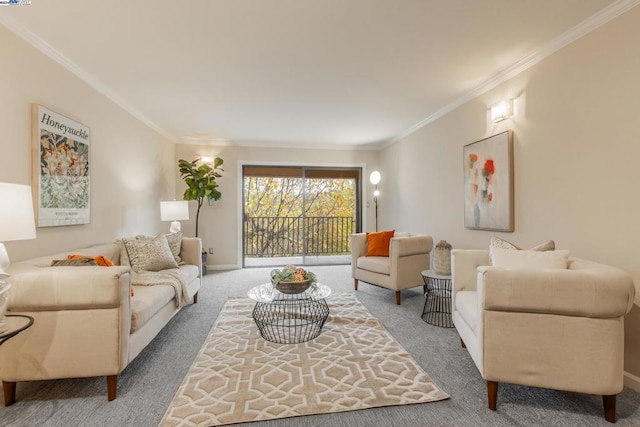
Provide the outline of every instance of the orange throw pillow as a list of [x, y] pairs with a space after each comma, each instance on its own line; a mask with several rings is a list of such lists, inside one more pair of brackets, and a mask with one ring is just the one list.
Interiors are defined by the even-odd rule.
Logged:
[[83, 255], [71, 254], [73, 255], [68, 255], [67, 259], [89, 258], [94, 259], [98, 265], [99, 266], [106, 266], [104, 267], [114, 266], [114, 263], [107, 257], [103, 255], [93, 256]]
[[389, 230], [391, 231], [371, 232], [366, 232], [367, 244], [367, 251], [366, 256], [379, 256], [388, 257], [389, 253], [390, 239], [394, 236], [395, 230]]

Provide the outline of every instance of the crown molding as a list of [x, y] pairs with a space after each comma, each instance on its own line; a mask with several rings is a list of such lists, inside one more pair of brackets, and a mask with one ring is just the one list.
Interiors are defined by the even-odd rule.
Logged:
[[152, 121], [110, 89], [107, 85], [72, 61], [44, 40], [28, 29], [7, 15], [0, 14], [0, 22], [8, 29], [63, 67], [94, 89], [153, 130], [171, 141], [175, 141], [175, 137]]
[[534, 52], [508, 67], [444, 107], [404, 131], [400, 134], [381, 145], [380, 149], [386, 148], [405, 138], [425, 126], [475, 98], [485, 93], [533, 66], [564, 47], [589, 33], [640, 4], [640, 0], [619, 0], [611, 4], [554, 39], [544, 47]]

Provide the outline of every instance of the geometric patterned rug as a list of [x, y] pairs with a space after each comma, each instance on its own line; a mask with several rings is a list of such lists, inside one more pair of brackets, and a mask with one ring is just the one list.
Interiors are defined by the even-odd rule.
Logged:
[[314, 340], [298, 344], [277, 344], [266, 341], [260, 335], [251, 315], [255, 302], [247, 298], [232, 297], [226, 302], [208, 336], [163, 417], [160, 426], [209, 426], [356, 410], [385, 406], [424, 403], [447, 399], [448, 395], [435, 385], [428, 375], [388, 332], [380, 322], [350, 293], [340, 293], [326, 298], [331, 311], [319, 337]]

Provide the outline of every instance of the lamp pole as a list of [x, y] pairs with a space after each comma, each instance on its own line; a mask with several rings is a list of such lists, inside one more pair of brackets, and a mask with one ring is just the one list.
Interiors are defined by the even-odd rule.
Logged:
[[378, 230], [378, 202], [377, 204], [379, 194], [378, 185], [381, 179], [381, 174], [377, 171], [373, 171], [370, 175], [370, 181], [374, 186], [375, 184], [375, 189], [373, 193], [375, 206], [375, 227], [376, 233]]

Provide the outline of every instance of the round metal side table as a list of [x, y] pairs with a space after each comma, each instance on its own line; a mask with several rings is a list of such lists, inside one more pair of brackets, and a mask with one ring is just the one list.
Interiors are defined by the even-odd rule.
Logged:
[[281, 344], [295, 344], [308, 341], [318, 337], [329, 314], [329, 308], [325, 298], [330, 295], [331, 289], [327, 286], [319, 283], [305, 291], [297, 294], [285, 294], [275, 289], [271, 283], [265, 283], [249, 290], [248, 297], [256, 301], [252, 315], [262, 337], [268, 341]]
[[4, 343], [7, 340], [13, 337], [23, 331], [32, 326], [34, 319], [33, 317], [25, 315], [5, 315], [7, 323], [7, 330], [0, 333], [0, 345]]
[[454, 327], [451, 316], [451, 306], [452, 302], [451, 297], [451, 275], [440, 275], [431, 270], [425, 270], [421, 272], [425, 285], [425, 302], [421, 318], [426, 322], [432, 325], [441, 327], [450, 328]]

